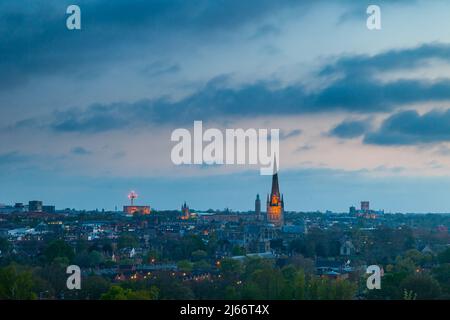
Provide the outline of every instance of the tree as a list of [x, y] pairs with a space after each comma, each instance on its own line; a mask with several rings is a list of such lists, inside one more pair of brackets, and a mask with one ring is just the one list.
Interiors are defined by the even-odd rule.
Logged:
[[332, 284], [335, 288], [335, 296], [332, 298], [335, 300], [349, 300], [353, 299], [356, 293], [356, 284], [346, 280], [334, 280], [336, 281], [332, 281]]
[[74, 262], [81, 267], [94, 267], [99, 265], [104, 262], [105, 259], [104, 259], [103, 255], [99, 252], [94, 250], [90, 252], [84, 251], [76, 255], [74, 259]]
[[239, 276], [242, 271], [242, 266], [241, 262], [230, 258], [225, 258], [220, 261], [220, 265], [219, 267], [225, 279], [233, 279], [239, 277]]
[[445, 299], [450, 299], [450, 264], [442, 264], [432, 270], [433, 277], [438, 281], [440, 285], [442, 290], [446, 295]]
[[193, 261], [198, 261], [206, 258], [207, 256], [207, 252], [203, 250], [195, 250], [197, 251], [193, 251], [191, 255]]
[[282, 274], [279, 269], [271, 268], [267, 268], [262, 270], [258, 270], [253, 273], [251, 280], [257, 287], [263, 299], [268, 299], [270, 300], [283, 298], [282, 293], [285, 287], [285, 282]]
[[410, 274], [415, 272], [417, 268], [416, 264], [414, 262], [411, 258], [407, 257], [397, 257], [396, 259], [395, 268], [394, 266], [395, 271], [400, 272], [404, 272]]
[[422, 274], [414, 274], [409, 276], [403, 280], [400, 286], [403, 290], [410, 291], [417, 295], [417, 299], [435, 299], [439, 297], [441, 292], [441, 289], [438, 282], [434, 279], [428, 275]]
[[315, 264], [313, 260], [308, 258], [304, 258], [302, 255], [295, 255], [290, 258], [290, 264], [294, 265], [297, 268], [303, 270], [305, 274], [315, 274]]
[[305, 275], [303, 271], [304, 270], [299, 270], [295, 276], [294, 281], [294, 298], [298, 300], [303, 300], [305, 299], [306, 283]]
[[450, 248], [448, 248], [439, 254], [438, 255], [438, 259], [439, 263], [443, 264], [446, 263], [450, 263]]
[[265, 259], [262, 259], [258, 257], [250, 257], [246, 259], [245, 264], [245, 272], [244, 277], [248, 278], [257, 270], [259, 270], [267, 268], [273, 268], [273, 261]]
[[50, 242], [48, 246], [46, 247], [44, 251], [44, 255], [46, 259], [48, 262], [52, 262], [54, 259], [59, 257], [66, 258], [71, 262], [74, 257], [74, 252], [73, 248], [64, 241], [62, 240], [55, 240], [51, 242]]
[[186, 300], [195, 299], [195, 296], [193, 292], [188, 286], [171, 276], [167, 274], [163, 274], [156, 280], [155, 284], [160, 290], [159, 295], [160, 299], [181, 300]]
[[140, 290], [134, 291], [130, 289], [125, 289], [116, 285], [112, 285], [109, 291], [101, 295], [101, 300], [153, 300], [157, 299], [159, 294], [159, 290], [153, 285], [149, 290]]
[[230, 285], [231, 286], [227, 286], [225, 289], [224, 299], [229, 300], [235, 300], [239, 298], [239, 296], [235, 287]]
[[121, 235], [118, 241], [118, 247], [119, 249], [128, 248], [133, 248], [138, 246], [138, 240], [134, 235], [125, 233]]
[[317, 300], [349, 300], [353, 298], [356, 293], [356, 285], [348, 280], [319, 278], [314, 278], [309, 279], [308, 290], [308, 295], [310, 299]]
[[82, 287], [80, 291], [80, 298], [85, 299], [89, 299], [96, 300], [100, 299], [102, 295], [109, 291], [110, 287], [110, 282], [103, 277], [95, 275], [88, 277], [82, 281]]
[[25, 300], [36, 299], [37, 295], [33, 291], [33, 278], [32, 274], [29, 270], [25, 270], [15, 265], [11, 265], [0, 269], [0, 299], [17, 300]]
[[194, 263], [193, 268], [195, 270], [204, 270], [211, 269], [211, 264], [206, 260], [201, 260]]
[[36, 268], [34, 271], [35, 276], [43, 282], [48, 284], [53, 290], [49, 290], [53, 295], [58, 296], [62, 293], [68, 291], [66, 284], [67, 278], [66, 269], [69, 264], [68, 258], [57, 257], [50, 263], [42, 267]]
[[0, 256], [8, 254], [11, 248], [11, 244], [9, 242], [6, 238], [0, 237]]
[[242, 256], [246, 254], [246, 251], [244, 247], [239, 246], [235, 245], [235, 247], [234, 245], [231, 251], [231, 254], [234, 256]]
[[383, 299], [394, 300], [402, 299], [403, 295], [403, 291], [400, 287], [401, 282], [409, 275], [404, 271], [402, 272], [389, 272], [384, 275], [382, 279], [382, 284], [380, 290], [368, 290], [365, 294], [367, 299], [379, 300]]
[[264, 297], [258, 286], [255, 282], [251, 281], [244, 283], [244, 285], [242, 291], [242, 299], [247, 300], [260, 300], [264, 299]]
[[184, 272], [188, 272], [192, 271], [193, 265], [193, 263], [188, 260], [182, 260], [177, 263], [177, 266], [179, 270]]

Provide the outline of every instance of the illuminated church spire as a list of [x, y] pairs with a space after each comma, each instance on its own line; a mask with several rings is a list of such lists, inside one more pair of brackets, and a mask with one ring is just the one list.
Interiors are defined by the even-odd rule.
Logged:
[[272, 187], [270, 195], [268, 195], [267, 204], [267, 221], [277, 226], [282, 226], [284, 222], [284, 202], [283, 197], [280, 193], [278, 177], [278, 173], [276, 161], [276, 157], [274, 160], [274, 169], [272, 177]]

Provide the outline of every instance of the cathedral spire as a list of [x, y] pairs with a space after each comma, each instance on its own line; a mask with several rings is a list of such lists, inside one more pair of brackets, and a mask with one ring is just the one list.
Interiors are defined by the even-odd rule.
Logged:
[[274, 156], [274, 163], [272, 179], [272, 187], [270, 195], [268, 199], [267, 206], [267, 221], [271, 224], [275, 225], [277, 227], [283, 226], [284, 222], [284, 202], [282, 197], [280, 193], [278, 177], [278, 169], [276, 159]]
[[279, 197], [280, 196], [278, 179], [276, 157], [274, 157], [274, 167], [272, 179], [272, 187], [271, 196], [276, 195]]

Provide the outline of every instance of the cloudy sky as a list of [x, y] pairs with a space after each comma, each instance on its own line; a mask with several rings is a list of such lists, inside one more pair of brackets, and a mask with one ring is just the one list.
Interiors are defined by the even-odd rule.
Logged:
[[[450, 32], [450, 3], [446, 1], [389, 1], [199, 0], [195, 1], [175, 0], [127, 1], [123, 0], [56, 1], [0, 1], [0, 204], [40, 199], [58, 207], [113, 209], [127, 203], [126, 193], [134, 188], [140, 195], [138, 202], [162, 209], [178, 208], [185, 199], [191, 207], [201, 209], [229, 207], [238, 210], [251, 210], [257, 192], [264, 196], [270, 189], [270, 176], [260, 176], [258, 166], [175, 166], [170, 159], [172, 131], [178, 127], [192, 130], [193, 120], [202, 120], [206, 128], [280, 128], [282, 138], [280, 148], [280, 182], [288, 210], [327, 210], [344, 211], [361, 200], [371, 200], [372, 207], [390, 212], [450, 212]], [[369, 31], [366, 26], [368, 4], [381, 6], [382, 29]], [[66, 8], [75, 2], [81, 9], [82, 30], [68, 30]]]

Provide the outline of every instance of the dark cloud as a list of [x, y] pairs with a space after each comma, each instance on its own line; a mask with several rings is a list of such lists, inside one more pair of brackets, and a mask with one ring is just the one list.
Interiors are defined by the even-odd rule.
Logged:
[[[279, 27], [272, 22], [268, 23], [266, 18], [282, 11], [299, 13], [295, 17], [307, 13], [309, 8], [317, 5], [320, 1], [276, 0], [234, 0], [220, 1], [200, 0], [196, 1], [174, 0], [117, 0], [113, 1], [101, 0], [79, 0], [75, 3], [81, 7], [82, 30], [70, 31], [66, 29], [66, 8], [74, 2], [67, 0], [54, 1], [40, 0], [25, 0], [21, 1], [0, 1], [0, 89], [20, 84], [38, 75], [63, 74], [67, 77], [85, 76], [87, 72], [92, 76], [107, 68], [109, 62], [123, 61], [132, 57], [142, 57], [142, 48], [150, 48], [145, 52], [154, 54], [150, 59], [183, 49], [190, 50], [187, 46], [192, 46], [206, 42], [211, 43], [250, 25], [250, 30], [255, 30], [252, 39], [280, 34]], [[325, 0], [320, 2], [338, 2], [342, 6], [352, 9], [356, 6], [354, 1]]]
[[[124, 128], [132, 124], [129, 115], [127, 118], [127, 112], [133, 110], [133, 105], [137, 105], [138, 103], [128, 105], [116, 103], [109, 105], [104, 105], [96, 104], [91, 106], [85, 110], [73, 108], [67, 111], [55, 113], [50, 124], [51, 129], [58, 132], [75, 132], [94, 133], [120, 129]], [[136, 113], [133, 117], [139, 116]], [[123, 111], [123, 117], [120, 116]]]
[[88, 155], [92, 154], [92, 152], [82, 147], [78, 146], [78, 147], [73, 148], [71, 151], [72, 154], [77, 155]]
[[287, 131], [282, 130], [280, 133], [280, 138], [281, 140], [285, 140], [289, 138], [294, 137], [301, 135], [302, 131], [299, 129], [293, 129], [295, 130]]
[[299, 152], [308, 151], [314, 149], [315, 147], [311, 145], [307, 144], [306, 145], [298, 146], [300, 147], [296, 148], [295, 152]]
[[447, 142], [450, 141], [450, 109], [445, 110], [434, 110], [421, 115], [416, 111], [411, 110], [399, 112], [391, 116], [385, 120], [377, 131], [366, 134], [364, 142], [368, 144], [389, 145], [412, 145], [417, 144]]
[[130, 103], [97, 104], [84, 109], [74, 109], [56, 114], [50, 125], [55, 131], [80, 132], [98, 132], [149, 125], [189, 123], [195, 120], [207, 120], [228, 117], [238, 117], [242, 118], [265, 115], [292, 115], [310, 113], [342, 111], [361, 113], [370, 113], [391, 111], [398, 105], [428, 101], [437, 101], [450, 100], [450, 80], [430, 83], [422, 81], [405, 80], [387, 84], [372, 82], [342, 81], [333, 84], [319, 92], [313, 93], [307, 93], [302, 86], [290, 86], [273, 90], [268, 83], [258, 83], [244, 86], [238, 89], [229, 89], [210, 84], [192, 95], [175, 102], [166, 99], [146, 100]]
[[393, 110], [396, 106], [427, 101], [441, 101], [450, 99], [450, 80], [444, 79], [435, 81], [417, 80], [399, 80], [387, 83], [383, 83], [375, 79], [367, 78], [362, 74], [351, 77], [347, 77], [335, 82], [321, 91], [308, 97], [309, 111], [343, 110], [355, 112], [371, 113], [376, 112], [384, 112]]
[[450, 62], [450, 45], [441, 43], [429, 43], [417, 47], [401, 49], [391, 50], [371, 56], [369, 55], [354, 55], [341, 57], [333, 64], [327, 65], [320, 70], [319, 74], [323, 76], [342, 73], [346, 76], [352, 76], [356, 75], [359, 78], [361, 74], [369, 75], [378, 72], [415, 68], [423, 65], [432, 59], [439, 59], [445, 61]]
[[[416, 66], [426, 58], [444, 57], [446, 52], [450, 53], [450, 45], [430, 44], [413, 49], [393, 50], [370, 57], [347, 57], [321, 69], [320, 74], [339, 74], [340, 78], [315, 91], [307, 90], [303, 84], [299, 83], [283, 86], [273, 81], [261, 81], [232, 88], [227, 85], [227, 75], [215, 78], [192, 94], [177, 101], [165, 98], [151, 100], [145, 99], [134, 102], [121, 102], [109, 104], [95, 104], [85, 108], [76, 108], [56, 113], [45, 121], [53, 130], [61, 132], [79, 132], [92, 133], [151, 125], [188, 123], [197, 120], [223, 119], [236, 117], [245, 118], [266, 115], [295, 115], [313, 113], [343, 111], [361, 114], [367, 114], [379, 112], [390, 112], [401, 106], [425, 102], [450, 100], [450, 79], [440, 79], [433, 81], [417, 79], [402, 79], [389, 82], [382, 82], [374, 77], [368, 70], [384, 70], [388, 65], [390, 70], [406, 66]], [[42, 123], [42, 119], [26, 119], [17, 123], [16, 127], [37, 123]], [[155, 72], [167, 72], [166, 63], [150, 67]]]
[[157, 61], [147, 66], [142, 69], [142, 74], [149, 77], [155, 77], [162, 76], [167, 74], [171, 74], [178, 73], [181, 69], [181, 67], [177, 64], [171, 64], [165, 63], [161, 61]]
[[329, 135], [334, 136], [340, 138], [348, 139], [355, 138], [361, 136], [365, 133], [370, 129], [370, 124], [369, 120], [346, 120], [339, 124], [331, 130], [330, 129]]
[[120, 61], [133, 56], [140, 56], [143, 47], [150, 47], [155, 56], [166, 54], [168, 50], [175, 50], [174, 45], [179, 51], [181, 42], [213, 41], [220, 38], [219, 33], [229, 33], [249, 23], [255, 24], [255, 28], [268, 15], [285, 8], [309, 5], [293, 0], [254, 0], [240, 1], [236, 0], [220, 1], [199, 0], [194, 2], [181, 0], [118, 0], [114, 1], [100, 0], [80, 0], [75, 3], [81, 8], [81, 30], [69, 31], [66, 27], [66, 8], [74, 2], [67, 0], [55, 1], [33, 0], [19, 1], [0, 1], [0, 88], [10, 87], [24, 82], [36, 75], [61, 74], [68, 76], [76, 76], [104, 68], [107, 61]]
[[8, 165], [16, 163], [21, 163], [29, 160], [30, 158], [29, 156], [25, 155], [22, 154], [16, 151], [12, 151], [14, 152], [11, 152], [0, 154], [0, 165]]

